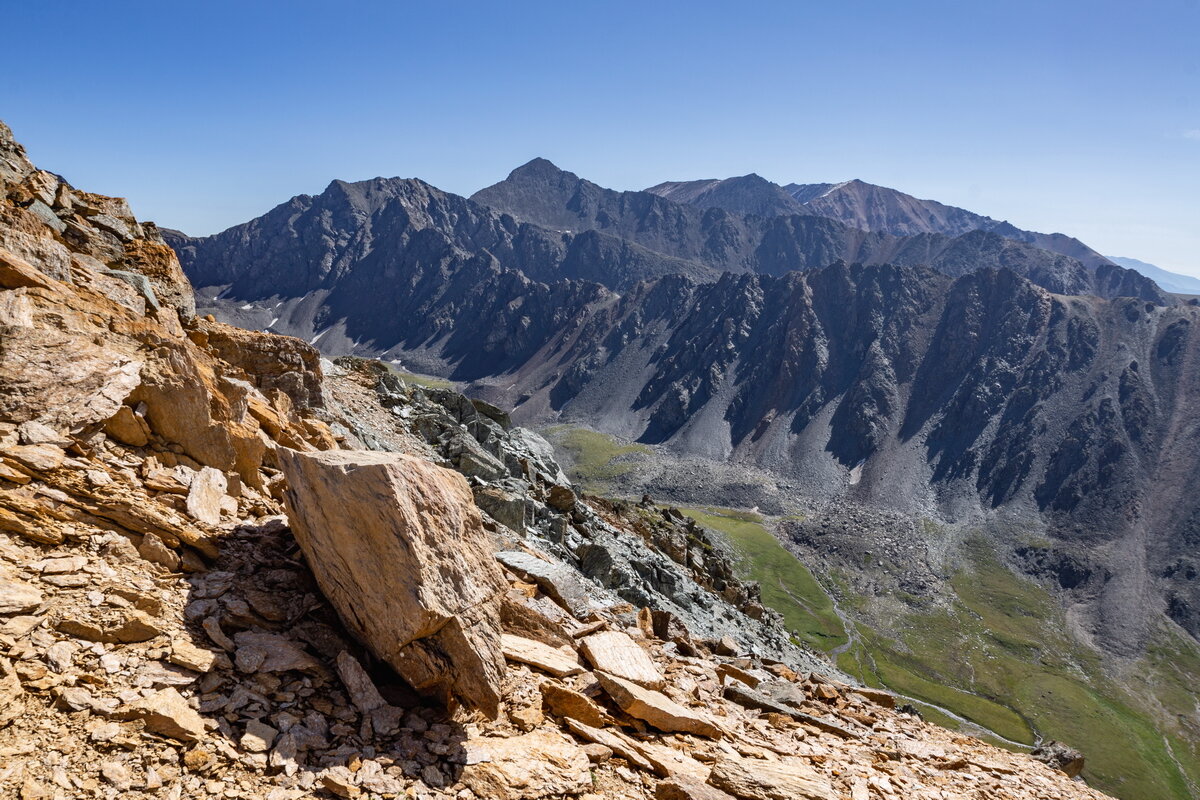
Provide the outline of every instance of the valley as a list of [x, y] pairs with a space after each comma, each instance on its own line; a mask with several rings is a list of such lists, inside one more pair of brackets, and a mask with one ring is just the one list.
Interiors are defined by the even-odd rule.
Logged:
[[[1087, 780], [1123, 798], [1190, 798], [1200, 785], [1200, 746], [1189, 693], [1200, 676], [1200, 647], [1165, 624], [1156, 629], [1143, 656], [1115, 662], [1098, 647], [1075, 639], [1061, 588], [1042, 583], [1001, 562], [996, 542], [1013, 538], [1013, 533], [967, 528], [959, 532], [925, 519], [916, 521], [930, 540], [955, 540], [943, 566], [917, 594], [900, 587], [912, 560], [891, 560], [885, 545], [870, 539], [868, 526], [857, 525], [834, 544], [802, 541], [791, 533], [813, 513], [811, 505], [796, 503], [771, 515], [714, 506], [682, 507], [682, 512], [723, 536], [734, 551], [741, 575], [760, 584], [763, 603], [779, 612], [795, 640], [825, 654], [846, 674], [904, 697], [932, 721], [1025, 753], [1041, 740], [1065, 740], [1087, 755]], [[596, 492], [635, 494], [666, 457], [659, 448], [624, 444], [587, 429], [560, 426], [546, 430], [574, 481]], [[1050, 541], [1033, 531], [1022, 535], [1032, 548], [1050, 549]]]

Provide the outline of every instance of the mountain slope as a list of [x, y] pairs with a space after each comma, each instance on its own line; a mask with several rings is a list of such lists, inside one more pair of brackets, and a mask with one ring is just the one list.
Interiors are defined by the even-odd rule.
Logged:
[[1107, 259], [1078, 240], [1058, 233], [1047, 234], [1021, 230], [1009, 223], [930, 200], [922, 200], [896, 190], [851, 179], [814, 194], [812, 185], [789, 184], [783, 188], [796, 198], [805, 197], [804, 206], [808, 212], [826, 216], [865, 230], [891, 233], [897, 235], [914, 235], [920, 233], [939, 233], [953, 236], [976, 230], [994, 232], [1006, 238], [1031, 244], [1039, 248], [1071, 257], [1093, 270], [1106, 263]]
[[[619, 192], [603, 188], [539, 158], [513, 171], [506, 180], [476, 192], [471, 199], [527, 222], [559, 230], [596, 231], [626, 239], [659, 254], [705, 264], [720, 271], [780, 275], [790, 271], [821, 267], [840, 259], [851, 263], [927, 265], [952, 276], [983, 268], [1008, 268], [1057, 293], [1114, 296], [1128, 294], [1157, 302], [1166, 302], [1154, 283], [1106, 262], [1103, 271], [1090, 270], [1078, 260], [993, 233], [969, 229], [961, 236], [922, 231], [912, 236], [870, 231], [810, 212], [765, 216], [747, 215], [747, 210], [776, 210], [788, 204], [779, 188], [757, 176], [692, 184], [664, 184], [655, 192]], [[677, 202], [671, 197], [688, 198], [688, 203]]]

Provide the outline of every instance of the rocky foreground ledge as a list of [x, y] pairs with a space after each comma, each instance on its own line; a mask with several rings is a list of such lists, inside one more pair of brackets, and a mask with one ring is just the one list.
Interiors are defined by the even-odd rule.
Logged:
[[542, 440], [510, 425], [502, 411], [449, 392], [408, 387], [380, 365], [351, 361], [321, 366], [315, 349], [293, 339], [239, 330], [195, 317], [191, 289], [153, 227], [135, 220], [122, 200], [87, 194], [31, 164], [0, 123], [0, 796], [34, 800], [89, 798], [540, 798], [1054, 798], [1102, 797], [1058, 769], [931, 725], [894, 707], [892, 696], [839, 681], [836, 671], [794, 645], [752, 585], [739, 580], [713, 537], [667, 509], [578, 497]]

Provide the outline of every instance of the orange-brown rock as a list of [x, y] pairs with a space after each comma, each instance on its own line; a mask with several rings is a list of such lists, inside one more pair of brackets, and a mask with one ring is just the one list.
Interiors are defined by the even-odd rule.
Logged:
[[285, 497], [292, 528], [322, 588], [349, 628], [376, 654], [416, 688], [449, 695], [491, 716], [497, 715], [504, 662], [500, 644], [500, 598], [508, 587], [493, 557], [469, 488], [463, 476], [414, 457], [392, 453], [340, 451], [302, 453], [283, 449], [279, 458], [289, 485]]
[[631, 716], [644, 721], [660, 731], [690, 733], [711, 738], [720, 738], [723, 732], [702, 714], [683, 707], [660, 692], [648, 689], [618, 677], [597, 671], [597, 677], [605, 691], [622, 710]]
[[472, 740], [467, 746], [467, 766], [463, 768], [462, 782], [479, 797], [491, 800], [531, 800], [544, 797], [577, 795], [591, 787], [589, 761], [582, 748], [558, 732], [539, 730], [516, 737]]
[[[303, 417], [306, 409], [320, 404], [318, 355], [307, 343], [267, 334], [229, 329], [194, 319], [194, 296], [175, 255], [152, 226], [138, 223], [124, 200], [75, 190], [53, 174], [33, 168], [6, 126], [0, 123], [0, 294], [0, 422], [40, 421], [57, 430], [81, 433], [106, 423], [116, 439], [137, 448], [155, 442], [178, 449], [200, 464], [239, 474], [251, 486], [257, 485], [259, 468], [277, 441], [298, 449], [335, 446], [325, 426]], [[185, 327], [209, 326], [203, 338], [213, 345], [198, 344], [186, 335]], [[144, 415], [124, 410], [144, 402]]]
[[838, 800], [839, 796], [826, 778], [816, 772], [812, 767], [798, 759], [789, 759], [781, 761], [762, 761], [728, 756], [721, 759], [714, 765], [709, 780], [712, 785], [744, 800]]

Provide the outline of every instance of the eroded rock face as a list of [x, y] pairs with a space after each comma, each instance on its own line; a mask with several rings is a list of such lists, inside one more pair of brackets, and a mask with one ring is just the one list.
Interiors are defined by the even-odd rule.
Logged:
[[172, 250], [164, 244], [154, 225], [138, 223], [124, 200], [78, 191], [54, 174], [34, 168], [8, 128], [0, 122], [0, 423], [39, 423], [85, 439], [106, 424], [126, 444], [179, 454], [223, 472], [236, 472], [248, 485], [260, 485], [259, 470], [276, 440], [298, 449], [334, 446], [326, 430], [304, 418], [306, 410], [320, 405], [317, 351], [303, 343], [196, 319], [193, 292]]
[[500, 645], [499, 599], [507, 587], [497, 567], [466, 481], [458, 474], [410, 456], [375, 452], [332, 451], [316, 454], [282, 450], [280, 460], [289, 485], [285, 498], [294, 532], [320, 584], [348, 626], [376, 654], [418, 690], [441, 692], [492, 716], [496, 715], [504, 663]]

